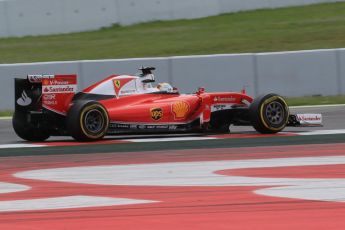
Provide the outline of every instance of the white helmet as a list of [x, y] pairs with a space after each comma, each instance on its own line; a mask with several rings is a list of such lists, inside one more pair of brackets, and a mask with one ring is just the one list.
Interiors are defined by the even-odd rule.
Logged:
[[159, 91], [171, 93], [173, 92], [173, 87], [168, 83], [159, 83], [157, 86], [157, 88]]

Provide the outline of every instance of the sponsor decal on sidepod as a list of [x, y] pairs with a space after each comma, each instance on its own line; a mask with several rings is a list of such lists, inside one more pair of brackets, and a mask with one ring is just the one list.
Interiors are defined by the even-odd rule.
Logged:
[[175, 102], [172, 106], [172, 111], [174, 115], [175, 120], [184, 119], [187, 115], [190, 109], [190, 107], [188, 103], [183, 101], [177, 101], [179, 102]]
[[160, 108], [153, 108], [150, 110], [151, 118], [156, 121], [160, 120], [163, 116], [163, 110]]

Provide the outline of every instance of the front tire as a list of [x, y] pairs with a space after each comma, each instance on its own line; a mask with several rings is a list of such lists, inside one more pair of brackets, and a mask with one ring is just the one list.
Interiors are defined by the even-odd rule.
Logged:
[[44, 141], [50, 137], [50, 134], [48, 130], [41, 126], [43, 125], [39, 123], [37, 124], [33, 124], [29, 122], [28, 118], [28, 114], [25, 113], [15, 112], [13, 116], [12, 121], [13, 128], [16, 134], [21, 138], [28, 141], [37, 142]]
[[286, 126], [288, 122], [289, 116], [289, 111], [288, 106], [285, 100], [280, 96], [276, 94], [268, 94], [260, 96], [254, 100], [249, 109], [250, 113], [251, 121], [254, 128], [259, 132], [265, 134], [270, 134], [277, 133], [283, 130]]
[[107, 112], [105, 108], [99, 103], [95, 101], [76, 101], [74, 105], [70, 109], [67, 115], [67, 122], [66, 126], [68, 131], [73, 138], [79, 141], [93, 141], [102, 139], [106, 135], [109, 125], [109, 117]]

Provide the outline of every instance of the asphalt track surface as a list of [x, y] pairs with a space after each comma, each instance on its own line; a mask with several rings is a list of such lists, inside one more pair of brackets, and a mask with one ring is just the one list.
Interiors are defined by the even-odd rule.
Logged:
[[[72, 145], [69, 138], [58, 138], [50, 140], [54, 147], [0, 149], [0, 229], [22, 230], [29, 229], [198, 229], [345, 229], [345, 134], [332, 134], [297, 136], [293, 135], [257, 136], [250, 127], [243, 128], [233, 127], [232, 134], [220, 139], [188, 140], [183, 141], [155, 142], [156, 138], [151, 142], [129, 143], [120, 141], [128, 137], [111, 138], [109, 143], [104, 142], [92, 145]], [[324, 117], [324, 128], [287, 128], [293, 132], [319, 130], [335, 130], [345, 129], [345, 106], [310, 108], [297, 109], [304, 113], [321, 112]], [[23, 144], [12, 131], [9, 120], [0, 120], [1, 144]], [[236, 135], [244, 132], [247, 136]]]

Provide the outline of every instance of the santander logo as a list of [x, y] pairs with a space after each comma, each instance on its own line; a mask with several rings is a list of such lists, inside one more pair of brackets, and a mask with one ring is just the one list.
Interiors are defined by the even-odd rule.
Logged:
[[76, 86], [74, 85], [55, 85], [51, 86], [47, 86], [43, 88], [43, 93], [74, 93], [76, 90]]
[[32, 99], [29, 97], [28, 97], [26, 92], [25, 91], [24, 89], [21, 96], [17, 101], [17, 104], [24, 107], [27, 106], [28, 106], [32, 103]]
[[316, 115], [314, 116], [302, 116], [298, 117], [302, 120], [307, 121], [317, 121], [321, 120], [321, 117], [320, 117]]

